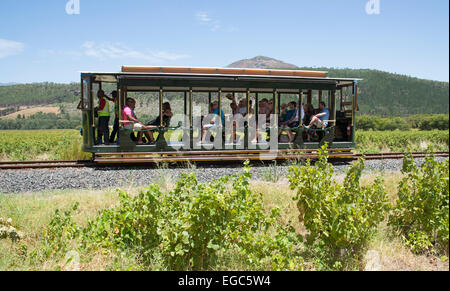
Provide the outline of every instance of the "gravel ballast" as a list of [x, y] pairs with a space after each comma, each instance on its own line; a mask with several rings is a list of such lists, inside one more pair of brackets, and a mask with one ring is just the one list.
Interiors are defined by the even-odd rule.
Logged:
[[[176, 182], [181, 173], [188, 173], [194, 171], [199, 181], [204, 182], [227, 175], [235, 174], [240, 172], [242, 168], [242, 164], [213, 166], [198, 166], [192, 169], [182, 168], [73, 168], [27, 170], [0, 170], [0, 193], [4, 194], [38, 192], [50, 190], [89, 189], [97, 189], [120, 188], [134, 186], [145, 186], [155, 183]], [[267, 176], [279, 176], [281, 179], [287, 177], [289, 165], [284, 164], [280, 164], [275, 167], [264, 164], [256, 164], [252, 165], [253, 180], [267, 180]], [[382, 171], [391, 172], [400, 171], [402, 167], [402, 160], [369, 160], [365, 162], [366, 167], [365, 172], [376, 171]], [[334, 164], [336, 174], [344, 174], [346, 170], [351, 166], [348, 163]], [[421, 164], [422, 159], [415, 159], [416, 163]], [[438, 157], [437, 160], [445, 160]]]

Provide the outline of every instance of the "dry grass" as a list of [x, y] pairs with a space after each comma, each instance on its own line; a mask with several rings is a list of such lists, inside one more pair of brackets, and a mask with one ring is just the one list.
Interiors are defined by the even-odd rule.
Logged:
[[305, 234], [306, 230], [303, 224], [300, 223], [298, 218], [299, 216], [296, 204], [293, 198], [295, 196], [295, 192], [290, 189], [288, 179], [283, 179], [275, 183], [258, 181], [257, 183], [251, 183], [251, 189], [254, 191], [263, 195], [263, 199], [267, 213], [269, 213], [272, 208], [276, 206], [281, 209], [281, 223], [285, 225], [289, 223], [295, 228], [298, 233]]
[[442, 260], [439, 257], [431, 255], [418, 255], [414, 254], [402, 244], [401, 240], [397, 237], [392, 237], [389, 235], [382, 236], [377, 239], [371, 244], [370, 249], [378, 252], [380, 267], [379, 271], [449, 271], [449, 263]]

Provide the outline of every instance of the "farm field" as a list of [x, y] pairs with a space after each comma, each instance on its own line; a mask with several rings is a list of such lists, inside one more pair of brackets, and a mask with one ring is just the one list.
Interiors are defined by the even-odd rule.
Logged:
[[20, 111], [15, 112], [15, 113], [0, 117], [0, 119], [16, 119], [19, 115], [27, 117], [29, 117], [39, 112], [46, 113], [60, 114], [60, 108], [58, 107], [32, 107], [28, 108], [24, 107], [25, 108], [20, 108]]

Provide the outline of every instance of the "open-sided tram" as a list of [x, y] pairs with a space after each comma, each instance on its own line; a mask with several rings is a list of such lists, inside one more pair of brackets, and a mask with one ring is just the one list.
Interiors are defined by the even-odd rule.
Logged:
[[[108, 73], [86, 72], [81, 73], [81, 98], [78, 108], [82, 111], [83, 151], [92, 153], [95, 161], [99, 163], [134, 163], [170, 161], [198, 161], [262, 159], [270, 160], [313, 157], [319, 147], [328, 142], [329, 154], [338, 157], [351, 155], [351, 150], [355, 148], [355, 112], [357, 111], [358, 79], [327, 77], [327, 72], [315, 71], [216, 68], [154, 67], [135, 67], [123, 66], [120, 73]], [[150, 95], [154, 97], [150, 104], [141, 106], [141, 112], [147, 106], [154, 110], [158, 106], [159, 117], [164, 116], [165, 101], [175, 102], [180, 105], [172, 108], [173, 114], [169, 124], [164, 123], [165, 118], [158, 118], [158, 122], [151, 131], [154, 143], [138, 144], [133, 136], [137, 135], [135, 128], [125, 125], [131, 122], [124, 117], [124, 109], [129, 98], [137, 93]], [[97, 143], [98, 129], [97, 92], [106, 86], [113, 86], [117, 93], [117, 97], [114, 102], [110, 102], [112, 121], [115, 113], [119, 120], [119, 136], [116, 142], [108, 145]], [[305, 118], [307, 114], [318, 114], [323, 103], [329, 112], [323, 128], [308, 127], [310, 121]], [[281, 120], [288, 110], [284, 108], [288, 102], [297, 110], [297, 123], [289, 127]], [[240, 100], [237, 112], [231, 109], [232, 100]], [[205, 133], [209, 138], [201, 140]], [[212, 105], [218, 106], [213, 113]]]

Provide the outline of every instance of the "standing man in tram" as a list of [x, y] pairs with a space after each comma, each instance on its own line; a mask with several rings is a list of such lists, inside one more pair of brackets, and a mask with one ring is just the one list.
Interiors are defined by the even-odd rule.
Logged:
[[109, 136], [109, 141], [110, 143], [114, 143], [116, 138], [116, 136], [118, 140], [119, 124], [119, 113], [118, 96], [118, 92], [116, 91], [112, 91], [111, 94], [112, 98], [109, 98], [109, 97], [105, 95], [105, 96], [109, 101], [114, 102], [115, 108], [115, 118], [113, 128], [113, 130], [110, 137]]
[[99, 90], [97, 94], [97, 96], [99, 99], [99, 105], [96, 109], [98, 116], [98, 130], [97, 145], [101, 145], [103, 139], [105, 145], [109, 145], [109, 119], [110, 121], [109, 103], [106, 99], [106, 98], [105, 94], [103, 90]]

